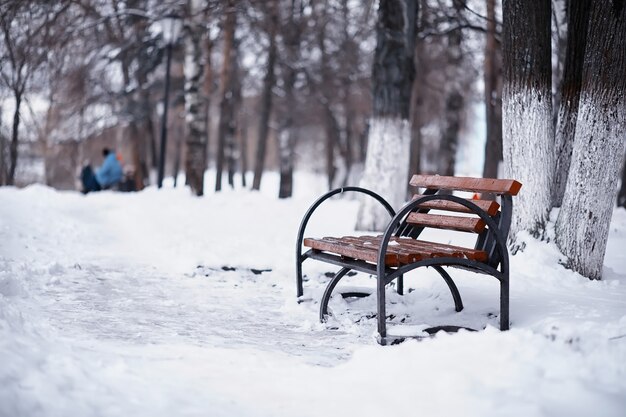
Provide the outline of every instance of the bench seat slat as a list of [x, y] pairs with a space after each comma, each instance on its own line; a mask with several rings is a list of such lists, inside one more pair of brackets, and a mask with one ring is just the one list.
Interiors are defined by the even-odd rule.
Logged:
[[[446, 200], [432, 200], [420, 204], [419, 207], [428, 209], [449, 211], [467, 213], [473, 213], [470, 209], [460, 204]], [[496, 201], [490, 200], [469, 200], [485, 211], [491, 216], [495, 216], [501, 206]], [[425, 196], [421, 194], [412, 195], [414, 200]]]
[[518, 194], [522, 185], [518, 181], [510, 179], [501, 179], [479, 178], [426, 175], [414, 175], [410, 181], [410, 185], [424, 188], [465, 191], [479, 193], [505, 194], [514, 196]]
[[[304, 246], [311, 247], [312, 249], [335, 253], [350, 258], [363, 260], [372, 263], [377, 263], [377, 250], [375, 247], [371, 248], [358, 247], [347, 242], [342, 242], [337, 239], [328, 238], [318, 239], [306, 238], [308, 239], [304, 239]], [[399, 266], [400, 262], [397, 254], [387, 252], [385, 259], [385, 264], [391, 266]]]
[[[389, 266], [398, 266], [415, 262], [425, 259], [437, 257], [450, 257], [465, 258], [484, 262], [487, 258], [487, 252], [467, 248], [405, 238], [392, 237], [385, 259], [385, 264]], [[362, 236], [356, 237], [346, 236], [341, 238], [329, 237], [318, 239], [308, 238], [304, 240], [304, 245], [313, 249], [334, 253], [347, 257], [362, 260], [373, 263], [377, 263], [378, 250], [381, 240], [381, 236]]]
[[[416, 250], [429, 253], [431, 257], [439, 257], [443, 256], [458, 257], [464, 257], [468, 259], [484, 262], [488, 257], [485, 251], [433, 242], [404, 237], [392, 237], [389, 241], [398, 243], [400, 247], [406, 250]], [[368, 241], [376, 243], [377, 248], [383, 236], [367, 236], [359, 237], [362, 239], [367, 238]], [[397, 246], [389, 246], [392, 247], [399, 247]]]
[[441, 215], [437, 215], [421, 213], [410, 213], [406, 220], [408, 223], [427, 227], [459, 231], [465, 232], [480, 233], [485, 229], [486, 225], [482, 219], [475, 217], [464, 217]]

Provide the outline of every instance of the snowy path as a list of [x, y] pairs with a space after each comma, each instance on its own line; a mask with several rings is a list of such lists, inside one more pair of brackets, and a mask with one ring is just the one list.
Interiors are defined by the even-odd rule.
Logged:
[[[383, 348], [373, 341], [375, 300], [361, 299], [350, 303], [335, 298], [330, 305], [337, 316], [326, 325], [317, 324], [317, 305], [312, 301], [298, 305], [294, 300], [293, 245], [300, 216], [320, 189], [314, 187], [292, 201], [279, 201], [259, 193], [227, 192], [195, 200], [181, 190], [148, 191], [131, 195], [102, 193], [85, 197], [36, 186], [24, 190], [0, 189], [0, 416], [62, 416], [173, 415], [250, 416], [413, 414], [416, 409], [426, 415], [624, 415], [626, 399], [626, 213], [616, 212], [611, 232], [603, 282], [589, 282], [560, 267], [554, 245], [527, 240], [527, 250], [512, 259], [512, 331], [501, 333], [490, 327], [479, 333], [463, 333]], [[467, 308], [455, 315], [446, 287], [431, 273], [407, 280], [415, 290], [404, 297], [389, 295], [394, 324], [421, 326], [445, 323], [479, 328], [497, 323], [497, 283], [465, 273], [455, 275]], [[349, 233], [356, 205], [345, 201], [332, 201], [329, 211], [320, 213], [321, 221], [313, 222], [311, 234]], [[311, 278], [305, 289], [314, 301], [320, 297], [328, 266], [310, 264], [305, 269]], [[355, 276], [351, 284], [372, 286], [374, 281]], [[255, 274], [250, 269], [272, 270]]]

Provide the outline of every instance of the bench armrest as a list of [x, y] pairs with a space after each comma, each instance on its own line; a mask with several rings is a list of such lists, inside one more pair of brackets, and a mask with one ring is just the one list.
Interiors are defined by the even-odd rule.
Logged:
[[384, 207], [391, 217], [395, 216], [395, 212], [389, 203], [382, 197], [378, 194], [370, 190], [364, 188], [353, 186], [348, 186], [331, 190], [316, 200], [309, 208], [302, 219], [298, 232], [296, 246], [297, 284], [297, 294], [299, 298], [303, 293], [301, 278], [301, 263], [308, 257], [302, 254], [302, 246], [304, 238], [304, 234], [309, 221], [315, 210], [325, 201], [338, 194], [342, 194], [345, 192], [355, 192], [367, 195], [375, 199]]

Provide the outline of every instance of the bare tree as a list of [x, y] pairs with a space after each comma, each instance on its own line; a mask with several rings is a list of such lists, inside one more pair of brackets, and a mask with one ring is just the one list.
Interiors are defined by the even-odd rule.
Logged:
[[591, 2], [588, 27], [587, 44], [584, 56], [582, 82], [570, 168], [563, 202], [556, 225], [556, 241], [563, 254], [567, 256], [569, 266], [574, 270], [591, 279], [600, 279], [610, 223], [617, 194], [617, 185], [626, 147], [626, 123], [626, 97], [624, 93], [626, 89], [626, 5], [621, 1], [606, 2]]
[[19, 130], [23, 100], [32, 79], [40, 68], [45, 64], [48, 50], [54, 44], [54, 36], [65, 28], [61, 25], [54, 25], [70, 5], [39, 2], [32, 4], [27, 2], [13, 1], [5, 1], [0, 12], [0, 30], [2, 37], [2, 50], [0, 58], [0, 80], [11, 92], [15, 104], [9, 147], [9, 164], [3, 177], [3, 184], [13, 185], [18, 159]]
[[[377, 29], [377, 41], [372, 73], [373, 95], [373, 115], [371, 120], [365, 170], [361, 183], [362, 187], [371, 189], [385, 197], [393, 207], [399, 207], [404, 201], [408, 176], [410, 140], [409, 115], [411, 88], [414, 77], [415, 24], [417, 16], [418, 6], [416, 0], [381, 0], [379, 4]], [[381, 230], [388, 221], [383, 209], [369, 199], [362, 201], [358, 216], [357, 228], [363, 230]]]
[[515, 239], [516, 232], [526, 230], [535, 236], [543, 236], [551, 205], [550, 191], [553, 177], [553, 143], [554, 131], [552, 119], [550, 24], [551, 9], [549, 0], [543, 0], [532, 2], [523, 2], [512, 0], [503, 0], [503, 127], [504, 176], [519, 180], [524, 186], [524, 191], [517, 197], [510, 238]]

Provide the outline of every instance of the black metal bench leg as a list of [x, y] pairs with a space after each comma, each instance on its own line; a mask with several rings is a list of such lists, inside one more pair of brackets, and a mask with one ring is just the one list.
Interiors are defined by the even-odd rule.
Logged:
[[439, 273], [446, 283], [449, 288], [453, 298], [455, 306], [455, 311], [459, 312], [463, 310], [463, 305], [461, 297], [457, 287], [452, 279], [448, 273], [440, 266], [433, 266], [434, 269]]
[[509, 329], [509, 278], [507, 273], [500, 282], [500, 330], [504, 331]]
[[403, 287], [404, 287], [403, 282], [403, 275], [400, 275], [397, 279], [397, 292], [399, 295], [403, 295], [404, 292]]
[[382, 346], [386, 344], [386, 312], [385, 285], [385, 279], [384, 275], [377, 277], [377, 328], [380, 338], [379, 342]]
[[325, 322], [328, 314], [328, 304], [330, 300], [333, 291], [336, 286], [339, 282], [350, 270], [350, 268], [344, 268], [340, 269], [331, 280], [327, 286], [322, 297], [320, 305], [320, 313], [319, 317], [321, 322]]
[[301, 256], [298, 252], [296, 262], [296, 276], [297, 292], [297, 296], [298, 298], [302, 296], [303, 294], [303, 286], [302, 269], [302, 265], [303, 261]]

